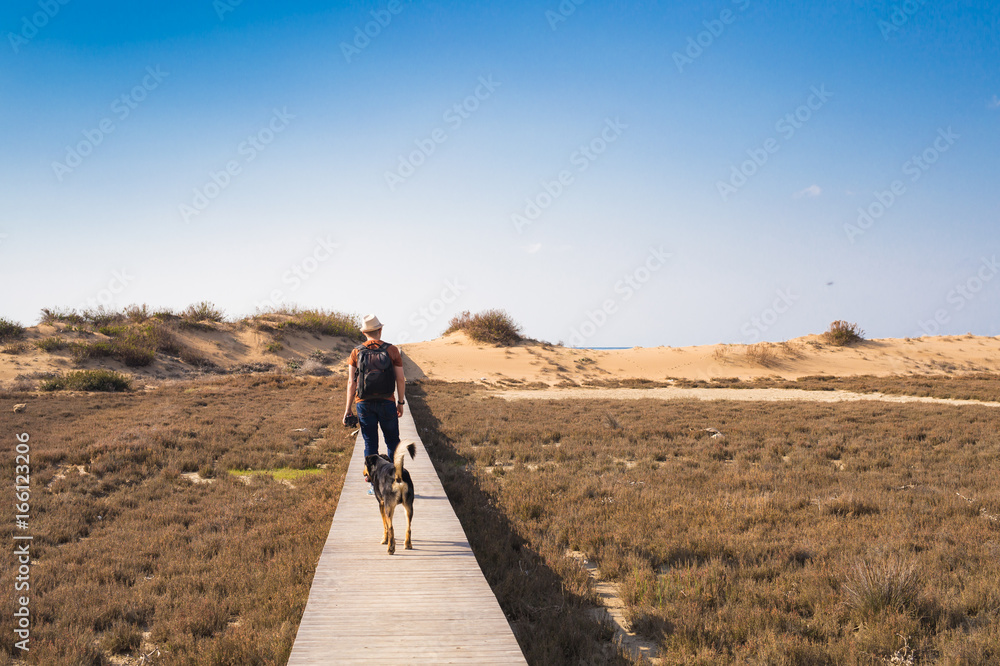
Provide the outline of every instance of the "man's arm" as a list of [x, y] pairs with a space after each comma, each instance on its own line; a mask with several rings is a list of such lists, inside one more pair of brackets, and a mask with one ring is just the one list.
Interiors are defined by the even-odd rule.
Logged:
[[403, 411], [403, 405], [399, 403], [405, 402], [405, 380], [403, 368], [402, 366], [394, 366], [396, 383], [396, 390], [398, 397], [396, 408], [397, 408], [397, 416], [401, 418]]
[[347, 416], [351, 415], [357, 386], [356, 368], [353, 365], [349, 365], [348, 370], [348, 378], [346, 394], [346, 402], [344, 416], [342, 420], [346, 426], [346, 420]]

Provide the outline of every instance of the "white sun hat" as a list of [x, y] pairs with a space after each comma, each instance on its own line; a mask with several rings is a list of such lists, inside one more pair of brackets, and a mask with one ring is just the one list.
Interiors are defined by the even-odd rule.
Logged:
[[383, 327], [377, 316], [373, 314], [364, 316], [361, 331], [364, 332], [372, 332], [380, 329]]

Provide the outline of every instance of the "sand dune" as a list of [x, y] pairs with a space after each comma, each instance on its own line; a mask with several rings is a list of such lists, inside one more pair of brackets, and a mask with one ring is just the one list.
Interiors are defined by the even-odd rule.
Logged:
[[[539, 382], [552, 385], [636, 379], [652, 380], [777, 377], [792, 379], [812, 375], [844, 376], [933, 375], [1000, 371], [1000, 337], [956, 336], [870, 340], [847, 348], [825, 344], [820, 336], [812, 335], [785, 342], [753, 345], [716, 345], [598, 350], [567, 348], [527, 340], [513, 347], [494, 347], [473, 342], [461, 331], [428, 341], [401, 345], [407, 378], [481, 382], [504, 385]], [[302, 331], [286, 330], [279, 335], [235, 323], [173, 329], [180, 351], [174, 354], [159, 353], [151, 365], [131, 369], [108, 357], [76, 363], [67, 348], [47, 353], [33, 344], [45, 338], [59, 337], [68, 342], [91, 342], [109, 339], [99, 333], [75, 331], [64, 325], [41, 325], [29, 329], [17, 353], [0, 353], [0, 382], [13, 382], [19, 377], [83, 368], [106, 367], [126, 372], [141, 378], [166, 379], [182, 378], [207, 371], [229, 371], [252, 364], [267, 364], [274, 369], [289, 370], [317, 358], [332, 371], [343, 371], [354, 340]]]
[[709, 380], [724, 377], [751, 378], [773, 376], [791, 379], [812, 375], [849, 376], [859, 375], [944, 374], [1000, 371], [1000, 338], [973, 336], [952, 336], [871, 340], [849, 347], [835, 347], [823, 343], [821, 336], [812, 335], [781, 343], [763, 343], [752, 348], [745, 345], [717, 345], [599, 350], [576, 349], [533, 343], [506, 348], [475, 344], [460, 331], [431, 341], [403, 345], [402, 349], [412, 364], [407, 376], [456, 381], [480, 381], [499, 382], [510, 380], [553, 384], [631, 378], [661, 381], [670, 378]]

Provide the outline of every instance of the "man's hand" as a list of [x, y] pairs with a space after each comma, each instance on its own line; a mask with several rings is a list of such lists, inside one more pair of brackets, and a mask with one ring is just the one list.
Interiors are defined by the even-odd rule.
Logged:
[[401, 417], [403, 414], [403, 405], [397, 402], [396, 407], [397, 417]]
[[342, 424], [346, 426], [348, 417], [352, 415], [351, 411], [346, 411], [342, 418]]

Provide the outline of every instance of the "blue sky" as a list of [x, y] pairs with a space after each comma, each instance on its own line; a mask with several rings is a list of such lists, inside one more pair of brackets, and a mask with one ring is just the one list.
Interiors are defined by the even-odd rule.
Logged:
[[239, 316], [272, 302], [380, 315], [390, 340], [435, 338], [460, 311], [505, 307], [532, 337], [584, 346], [678, 345], [779, 340], [822, 331], [834, 318], [855, 321], [873, 338], [930, 333], [1000, 335], [997, 158], [1000, 126], [1000, 6], [996, 3], [842, 2], [826, 7], [749, 0], [697, 2], [296, 2], [291, 8], [255, 0], [184, 0], [152, 9], [141, 3], [13, 0], [0, 8], [0, 137], [0, 260], [5, 286], [0, 315], [33, 325], [41, 308], [140, 303], [178, 308], [206, 299]]

